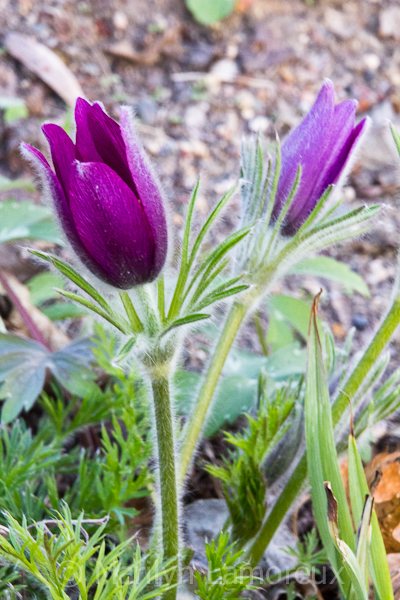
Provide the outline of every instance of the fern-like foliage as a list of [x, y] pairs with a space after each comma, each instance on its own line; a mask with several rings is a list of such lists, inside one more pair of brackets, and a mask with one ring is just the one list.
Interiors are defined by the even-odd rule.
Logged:
[[6, 515], [7, 527], [0, 538], [0, 559], [13, 565], [35, 579], [45, 592], [47, 597], [56, 600], [70, 600], [69, 592], [75, 589], [80, 600], [91, 598], [98, 600], [148, 600], [168, 590], [167, 577], [170, 567], [162, 563], [162, 558], [145, 565], [145, 557], [142, 557], [139, 546], [129, 539], [113, 547], [107, 545], [104, 535], [104, 524], [99, 526], [91, 536], [84, 530], [85, 524], [82, 513], [77, 520], [73, 520], [66, 504], [53, 521], [46, 521], [28, 526], [25, 518], [20, 523], [8, 514]]
[[208, 572], [204, 575], [198, 572], [194, 573], [198, 584], [198, 589], [195, 593], [203, 600], [239, 600], [242, 594], [245, 590], [256, 589], [258, 585], [254, 585], [252, 575], [252, 570], [249, 564], [240, 560], [243, 554], [241, 551], [234, 552], [234, 544], [229, 545], [229, 533], [221, 533], [216, 544], [214, 540], [210, 544], [206, 544], [206, 555], [208, 563]]
[[230, 515], [231, 533], [233, 540], [243, 544], [254, 536], [260, 527], [266, 512], [266, 490], [267, 484], [263, 471], [263, 465], [270, 452], [274, 449], [290, 425], [289, 419], [296, 401], [296, 396], [290, 386], [278, 388], [273, 398], [269, 399], [265, 391], [265, 378], [261, 375], [259, 389], [259, 407], [256, 416], [247, 415], [247, 426], [244, 432], [233, 434], [229, 433], [225, 434], [226, 441], [233, 446], [235, 450], [230, 452], [229, 458], [224, 458], [223, 464], [218, 466], [208, 465], [207, 469], [209, 473], [221, 480]]

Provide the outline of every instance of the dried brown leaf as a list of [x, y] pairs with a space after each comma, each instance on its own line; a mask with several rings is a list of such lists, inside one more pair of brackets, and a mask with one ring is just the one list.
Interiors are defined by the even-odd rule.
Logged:
[[[3, 272], [3, 276], [6, 277], [8, 284], [12, 289], [25, 309], [28, 312], [50, 348], [55, 351], [65, 347], [70, 341], [67, 335], [60, 330], [53, 322], [36, 307], [31, 303], [29, 289], [21, 283], [13, 275]], [[13, 310], [6, 322], [7, 328], [22, 334], [29, 336], [29, 332], [22, 318], [16, 310]]]
[[38, 42], [34, 38], [15, 32], [10, 32], [5, 39], [4, 44], [8, 52], [15, 58], [22, 62], [25, 66], [39, 77], [63, 99], [69, 106], [74, 107], [77, 97], [85, 97], [80, 85], [75, 76], [58, 55], [44, 45]]
[[[387, 553], [396, 553], [400, 552], [400, 475], [399, 468], [400, 452], [390, 453], [382, 453], [378, 455], [369, 463], [365, 466], [365, 471], [369, 487], [376, 485], [376, 489], [374, 493], [375, 503], [375, 508]], [[380, 478], [376, 479], [378, 473]]]

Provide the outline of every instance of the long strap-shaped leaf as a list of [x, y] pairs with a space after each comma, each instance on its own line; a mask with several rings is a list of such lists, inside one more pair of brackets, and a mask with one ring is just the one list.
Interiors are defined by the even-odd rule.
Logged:
[[[393, 600], [394, 596], [389, 569], [387, 561], [385, 548], [375, 510], [372, 515], [371, 524], [372, 529], [370, 546], [371, 572], [372, 579], [380, 600]], [[364, 499], [366, 495], [370, 494], [361, 459], [359, 455], [354, 435], [349, 435], [348, 452], [348, 464], [350, 496], [353, 515], [356, 523], [360, 522], [362, 516]]]
[[321, 538], [335, 573], [339, 574], [341, 559], [335, 548], [328, 525], [327, 516], [327, 502], [324, 482], [329, 481], [334, 495], [338, 502], [338, 518], [340, 537], [351, 550], [355, 550], [355, 542], [352, 522], [338, 465], [333, 430], [330, 400], [317, 323], [318, 295], [314, 301], [311, 313], [308, 346], [308, 358], [305, 411], [307, 454], [307, 460], [314, 514]]

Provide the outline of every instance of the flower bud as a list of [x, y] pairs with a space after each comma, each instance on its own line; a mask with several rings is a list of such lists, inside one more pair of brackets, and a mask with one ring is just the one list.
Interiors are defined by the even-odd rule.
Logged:
[[154, 280], [160, 272], [166, 260], [167, 248], [167, 227], [164, 207], [159, 187], [134, 133], [128, 107], [121, 107], [121, 126], [106, 114], [100, 104], [91, 104], [79, 97], [75, 108], [76, 140], [75, 144], [61, 127], [53, 124], [43, 125], [42, 129], [49, 143], [54, 167], [54, 173], [42, 153], [27, 144], [22, 145], [33, 159], [51, 195], [61, 225], [74, 251], [87, 268], [101, 280], [119, 289], [126, 289]]
[[281, 156], [281, 170], [272, 217], [273, 221], [277, 219], [294, 183], [299, 163], [302, 169], [299, 188], [286, 216], [282, 231], [286, 235], [293, 235], [306, 220], [329, 185], [334, 184], [348, 171], [350, 160], [367, 124], [367, 119], [362, 120], [355, 128], [356, 100], [344, 101], [335, 106], [334, 84], [328, 79], [324, 84], [310, 112], [295, 130], [288, 137], [282, 145]]

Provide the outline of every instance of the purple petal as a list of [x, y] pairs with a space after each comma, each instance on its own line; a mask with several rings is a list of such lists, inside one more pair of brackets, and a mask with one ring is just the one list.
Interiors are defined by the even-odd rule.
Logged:
[[134, 192], [136, 192], [134, 182], [128, 165], [125, 146], [119, 125], [111, 118], [107, 115], [100, 105], [96, 103], [91, 105], [82, 99], [78, 99], [76, 106], [76, 111], [77, 137], [76, 141], [77, 147], [77, 154], [83, 162], [103, 162], [113, 169]]
[[49, 165], [46, 159], [40, 151], [25, 143], [22, 146], [23, 151], [27, 152], [32, 159], [35, 166], [42, 180], [43, 185], [50, 195], [54, 203], [57, 215], [61, 223], [62, 227], [71, 243], [74, 243], [76, 239], [79, 240], [73, 219], [62, 187], [59, 181]]
[[86, 252], [102, 272], [101, 279], [121, 289], [127, 289], [133, 286], [150, 281], [159, 273], [154, 270], [154, 242], [152, 233], [142, 207], [132, 191], [120, 177], [107, 165], [100, 163], [77, 163], [71, 183], [70, 202], [71, 210], [77, 230]]
[[282, 155], [281, 172], [273, 214], [273, 219], [277, 218], [290, 192], [295, 179], [298, 166], [301, 163], [302, 169], [301, 182], [297, 193], [290, 210], [290, 219], [296, 219], [296, 215], [301, 212], [318, 177], [323, 164], [326, 141], [330, 139], [330, 130], [334, 113], [334, 104], [335, 100], [333, 83], [328, 79], [322, 87], [310, 112], [301, 123], [289, 136], [282, 145]]
[[95, 147], [88, 123], [88, 116], [91, 106], [84, 98], [78, 98], [76, 102], [75, 111], [76, 133], [76, 158], [83, 162], [103, 162], [101, 157]]
[[318, 200], [329, 185], [336, 182], [345, 163], [351, 146], [351, 141], [353, 133], [356, 109], [358, 104], [356, 100], [350, 100], [341, 103], [335, 107], [329, 141], [325, 150], [325, 159], [321, 169], [320, 174], [312, 193], [311, 202]]
[[65, 131], [60, 127], [54, 124], [46, 124], [42, 126], [42, 130], [50, 146], [52, 158], [56, 174], [66, 194], [68, 193], [68, 189], [70, 174], [73, 162], [75, 161], [75, 147], [72, 141]]
[[136, 137], [133, 126], [131, 116], [131, 110], [127, 107], [121, 107], [121, 132], [126, 148], [127, 158], [130, 170], [135, 183], [135, 187], [137, 191], [137, 196], [140, 200], [146, 214], [155, 242], [154, 269], [157, 273], [160, 272], [165, 263], [168, 246], [168, 234], [166, 218], [163, 200], [160, 191], [160, 186], [155, 178], [148, 161], [140, 144]]
[[53, 201], [59, 221], [64, 232], [73, 249], [86, 265], [95, 275], [100, 276], [101, 272], [96, 263], [91, 260], [90, 256], [87, 256], [83, 245], [79, 237], [63, 188], [51, 168], [46, 159], [40, 151], [30, 145], [23, 143], [22, 148], [27, 157], [31, 158], [41, 178], [44, 189], [51, 197]]

